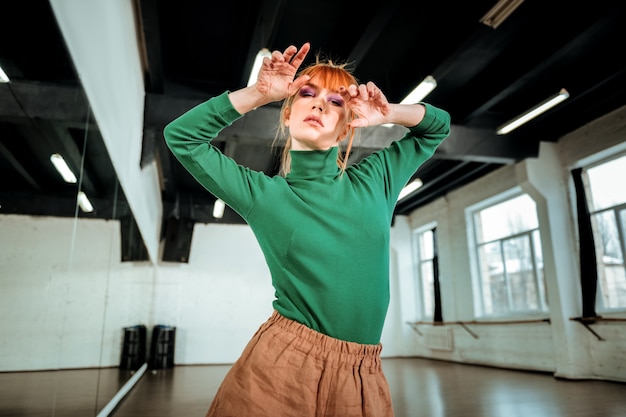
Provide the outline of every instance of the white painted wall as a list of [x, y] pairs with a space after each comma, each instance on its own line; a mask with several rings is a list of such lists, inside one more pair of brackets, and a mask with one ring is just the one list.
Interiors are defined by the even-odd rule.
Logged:
[[76, 222], [72, 219], [42, 218], [9, 215], [0, 217], [0, 332], [0, 371], [96, 367], [119, 363], [123, 327], [135, 324], [144, 320], [150, 308], [142, 294], [152, 287], [153, 268], [148, 265], [121, 264], [119, 223], [115, 221], [89, 220]]
[[233, 363], [255, 331], [272, 313], [273, 290], [267, 266], [250, 228], [243, 225], [195, 225], [188, 264], [168, 263], [159, 265], [157, 294], [155, 298], [155, 321], [177, 325], [176, 362], [190, 364], [213, 363]]
[[[200, 364], [233, 363], [256, 330], [271, 314], [274, 294], [267, 266], [250, 228], [244, 225], [195, 225], [189, 263], [121, 263], [119, 222], [115, 221], [65, 219], [10, 215], [0, 217], [0, 318], [0, 371], [9, 371], [116, 366], [120, 364], [124, 327], [145, 324], [150, 331], [155, 324], [176, 326], [175, 364]], [[400, 308], [391, 304], [391, 329], [385, 329], [384, 351], [389, 357], [402, 354], [402, 336], [408, 329], [400, 323]], [[394, 303], [398, 304], [399, 290], [392, 289]]]
[[[550, 308], [549, 323], [486, 325], [467, 325], [477, 338], [460, 325], [450, 325], [454, 334], [454, 349], [450, 351], [429, 350], [424, 345], [424, 337], [417, 337], [413, 352], [417, 355], [470, 363], [551, 372], [560, 377], [576, 379], [591, 378], [626, 381], [626, 323], [601, 322], [592, 326], [603, 338], [602, 342], [583, 326], [570, 319], [581, 315], [580, 282], [574, 194], [569, 171], [584, 161], [626, 149], [626, 106], [562, 138], [558, 144], [541, 143], [539, 156], [496, 171], [412, 213], [410, 217], [411, 229], [437, 221], [444, 322], [468, 322], [475, 321], [467, 226], [464, 212], [465, 208], [514, 187], [520, 186], [533, 197], [537, 205], [541, 231], [546, 283]], [[605, 314], [605, 317], [626, 317], [626, 314]], [[522, 320], [545, 317], [518, 317]], [[620, 186], [622, 179], [616, 179], [615, 186]]]

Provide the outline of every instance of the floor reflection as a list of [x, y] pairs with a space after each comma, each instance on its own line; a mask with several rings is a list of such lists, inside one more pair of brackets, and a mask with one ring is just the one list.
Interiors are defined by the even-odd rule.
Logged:
[[[396, 417], [626, 417], [626, 384], [606, 381], [574, 381], [558, 379], [549, 374], [507, 370], [417, 358], [384, 358], [383, 365], [391, 390]], [[0, 373], [0, 417], [32, 416], [73, 417], [95, 416], [107, 403], [131, 376], [130, 372], [112, 368], [100, 370], [91, 370], [9, 373]], [[146, 372], [114, 412], [114, 417], [136, 417], [149, 415], [153, 417], [203, 416], [230, 365], [179, 366], [168, 369]]]

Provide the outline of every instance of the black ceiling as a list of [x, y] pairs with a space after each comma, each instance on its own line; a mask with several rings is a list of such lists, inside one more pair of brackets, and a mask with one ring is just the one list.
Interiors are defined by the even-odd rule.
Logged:
[[[389, 0], [370, 7], [359, 1], [318, 0], [313, 2], [286, 0], [211, 2], [204, 0], [138, 0], [134, 2], [145, 69], [145, 117], [142, 164], [157, 159], [161, 177], [164, 218], [183, 216], [193, 222], [241, 223], [241, 219], [229, 210], [221, 220], [211, 217], [213, 197], [200, 187], [166, 150], [161, 132], [165, 124], [192, 106], [212, 96], [245, 86], [255, 53], [262, 47], [281, 50], [291, 44], [312, 43], [311, 61], [318, 52], [333, 59], [349, 61], [360, 81], [374, 81], [392, 101], [400, 101], [424, 76], [434, 75], [439, 85], [425, 100], [448, 111], [452, 117], [452, 132], [433, 158], [415, 173], [426, 185], [397, 206], [397, 214], [405, 214], [501, 166], [537, 156], [540, 141], [555, 142], [562, 136], [626, 103], [625, 75], [626, 8], [623, 2], [603, 1], [585, 2], [526, 0], [496, 29], [479, 22], [497, 0], [453, 1], [409, 1]], [[0, 214], [25, 214], [70, 217], [133, 219], [118, 182], [48, 0], [3, 2], [0, 30], [0, 64], [12, 82], [0, 85]], [[215, 142], [240, 163], [273, 174], [277, 168], [276, 153], [270, 149], [278, 107], [271, 106], [228, 128]], [[506, 136], [495, 135], [496, 127], [562, 89], [567, 88], [570, 99]], [[61, 152], [77, 173], [83, 168], [81, 188], [90, 196], [96, 211], [88, 214], [76, 209], [76, 184], [66, 185], [50, 164], [49, 155]], [[364, 131], [355, 148], [353, 162], [386, 144], [397, 131], [382, 127]]]

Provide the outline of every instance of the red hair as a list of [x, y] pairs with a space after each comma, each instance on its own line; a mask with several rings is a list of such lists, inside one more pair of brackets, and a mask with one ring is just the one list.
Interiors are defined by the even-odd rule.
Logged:
[[[320, 61], [318, 56], [315, 63], [301, 70], [298, 76], [303, 75], [309, 75], [311, 79], [315, 78], [317, 83], [323, 88], [336, 91], [342, 86], [346, 87], [352, 84], [358, 85], [358, 81], [354, 75], [346, 68], [346, 64], [336, 64], [329, 60], [324, 62]], [[290, 170], [291, 161], [289, 152], [291, 148], [291, 137], [286, 134], [285, 122], [287, 111], [291, 106], [297, 93], [285, 99], [281, 107], [279, 133], [278, 134], [286, 138], [285, 145], [282, 153], [280, 171], [281, 175], [286, 175]], [[355, 129], [351, 126], [346, 137], [348, 140], [345, 151], [338, 154], [337, 163], [343, 172], [346, 168], [352, 145], [355, 134]], [[348, 117], [348, 122], [356, 118], [356, 114], [350, 110]]]

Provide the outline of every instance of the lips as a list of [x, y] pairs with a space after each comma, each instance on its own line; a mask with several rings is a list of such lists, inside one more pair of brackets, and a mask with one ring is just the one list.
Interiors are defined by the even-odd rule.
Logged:
[[315, 124], [321, 127], [323, 127], [324, 126], [322, 122], [318, 117], [313, 116], [309, 116], [304, 119], [305, 124], [306, 123]]

